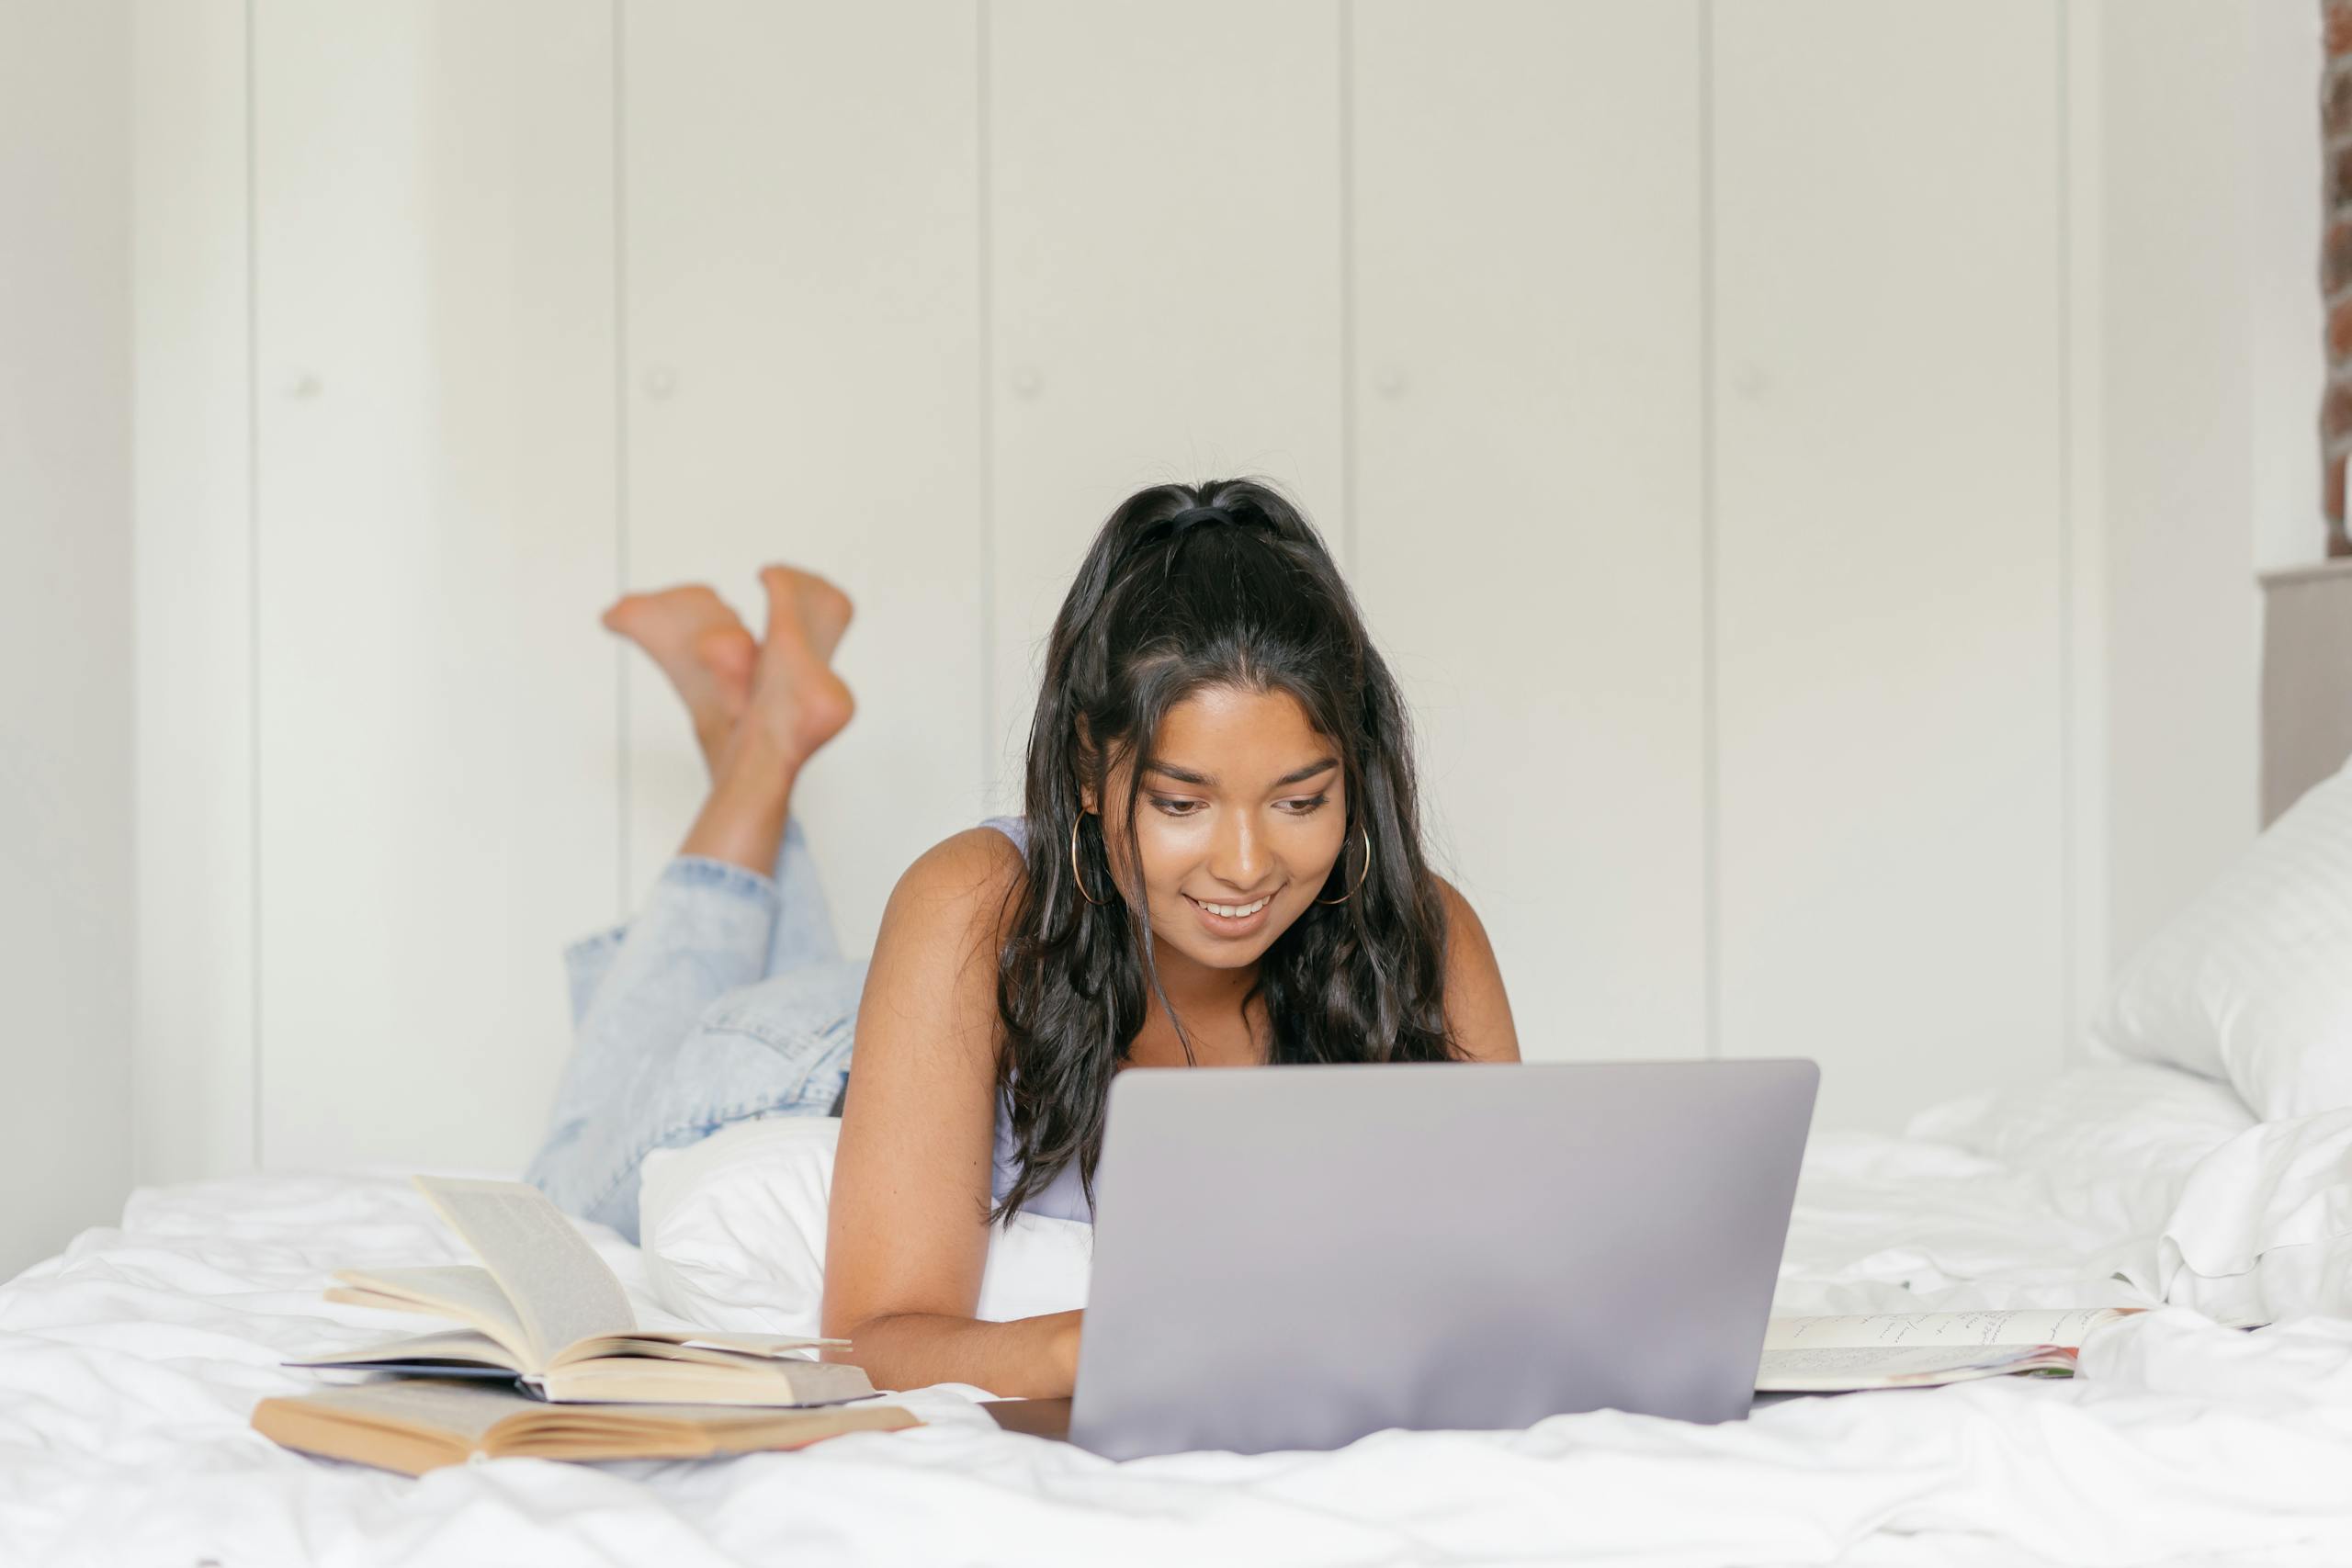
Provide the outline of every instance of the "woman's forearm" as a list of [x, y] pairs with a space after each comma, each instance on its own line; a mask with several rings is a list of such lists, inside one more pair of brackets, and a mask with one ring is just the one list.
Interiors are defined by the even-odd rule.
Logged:
[[854, 1341], [852, 1349], [827, 1351], [827, 1358], [860, 1365], [878, 1389], [906, 1390], [941, 1382], [965, 1382], [1007, 1397], [1054, 1398], [1069, 1396], [1074, 1388], [1081, 1310], [1070, 1311], [1002, 1322], [921, 1314], [885, 1314], [857, 1325], [842, 1336]]

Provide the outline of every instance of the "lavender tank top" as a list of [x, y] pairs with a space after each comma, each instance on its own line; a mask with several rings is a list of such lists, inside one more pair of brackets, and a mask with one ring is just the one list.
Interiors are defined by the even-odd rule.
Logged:
[[[1087, 1201], [1076, 1165], [1065, 1168], [1045, 1190], [1023, 1205], [1022, 1212], [1091, 1223], [1094, 1211]], [[993, 1157], [992, 1195], [1000, 1200], [1012, 1189], [1020, 1170], [1017, 1150], [1004, 1106], [999, 1104]], [[985, 819], [981, 825], [1002, 832], [1025, 853], [1027, 831], [1025, 818], [1019, 817], [997, 817]]]

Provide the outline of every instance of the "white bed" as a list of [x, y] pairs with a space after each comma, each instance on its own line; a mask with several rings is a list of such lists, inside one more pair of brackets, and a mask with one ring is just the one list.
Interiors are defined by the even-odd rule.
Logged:
[[[910, 1433], [848, 1436], [806, 1451], [686, 1464], [492, 1461], [412, 1479], [280, 1451], [245, 1425], [258, 1398], [307, 1386], [281, 1357], [382, 1330], [385, 1315], [321, 1300], [331, 1268], [455, 1259], [458, 1251], [399, 1172], [251, 1177], [135, 1191], [122, 1217], [0, 1288], [0, 1563], [364, 1563], [1120, 1562], [2352, 1562], [2352, 1322], [2346, 1311], [2352, 1112], [2307, 1119], [2282, 1140], [2215, 1086], [2164, 1067], [2079, 1071], [2043, 1091], [1934, 1112], [1906, 1139], [1836, 1135], [1815, 1140], [1780, 1293], [1783, 1310], [2148, 1301], [2156, 1289], [2218, 1313], [2282, 1316], [2279, 1325], [2245, 1335], [2181, 1305], [2099, 1330], [2085, 1351], [2085, 1378], [1785, 1401], [1719, 1428], [1603, 1413], [1555, 1418], [1523, 1433], [1383, 1434], [1331, 1455], [1191, 1455], [1114, 1466], [1068, 1446], [1000, 1432], [955, 1388], [910, 1397], [933, 1425]], [[599, 1226], [589, 1236], [652, 1313], [645, 1256]]]

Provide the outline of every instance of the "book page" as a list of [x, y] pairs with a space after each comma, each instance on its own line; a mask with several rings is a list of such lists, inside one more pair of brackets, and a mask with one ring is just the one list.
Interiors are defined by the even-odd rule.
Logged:
[[563, 1366], [526, 1380], [549, 1401], [558, 1403], [595, 1402], [636, 1403], [686, 1402], [723, 1405], [775, 1406], [820, 1405], [869, 1398], [876, 1393], [863, 1370], [853, 1365], [788, 1359], [740, 1359], [727, 1365], [631, 1356]]
[[351, 1349], [323, 1352], [314, 1357], [280, 1363], [285, 1366], [308, 1368], [368, 1367], [381, 1363], [403, 1363], [435, 1360], [462, 1360], [480, 1363], [510, 1379], [523, 1371], [514, 1354], [478, 1331], [467, 1329], [404, 1337], [378, 1345]]
[[591, 1362], [655, 1360], [687, 1361], [758, 1370], [775, 1367], [777, 1363], [813, 1364], [819, 1358], [804, 1355], [763, 1355], [696, 1343], [630, 1336], [605, 1337], [579, 1341], [557, 1355], [546, 1370], [551, 1371]]
[[451, 1436], [473, 1449], [497, 1422], [515, 1414], [546, 1409], [542, 1403], [515, 1392], [510, 1383], [403, 1377], [345, 1386], [322, 1388], [295, 1397], [307, 1405], [324, 1407], [345, 1416], [372, 1422], [413, 1426]]
[[419, 1176], [412, 1178], [434, 1206], [473, 1249], [514, 1306], [528, 1341], [534, 1370], [543, 1367], [553, 1353], [585, 1337], [633, 1332], [636, 1319], [626, 1292], [607, 1266], [545, 1195], [527, 1183]]
[[729, 1412], [691, 1405], [639, 1405], [578, 1415], [577, 1408], [542, 1406], [502, 1423], [488, 1440], [493, 1453], [574, 1460], [639, 1457], [701, 1457], [762, 1450], [791, 1449], [854, 1431], [892, 1431], [925, 1424], [903, 1407], [868, 1404], [813, 1411]]
[[850, 1347], [850, 1339], [834, 1337], [808, 1337], [752, 1331], [696, 1331], [683, 1333], [662, 1333], [645, 1337], [686, 1346], [713, 1348], [757, 1356], [775, 1357], [794, 1354], [803, 1349]]
[[1918, 1344], [1888, 1348], [1833, 1347], [1764, 1351], [1756, 1382], [1757, 1392], [1831, 1392], [1878, 1387], [1924, 1386], [2040, 1368], [2072, 1370], [2072, 1358], [2049, 1347], [2030, 1344], [1985, 1347]]
[[2075, 1308], [1932, 1312], [1773, 1318], [1763, 1344], [1766, 1349], [1926, 1346], [2050, 1345], [2077, 1348], [2091, 1326], [2138, 1308]]
[[396, 1310], [418, 1311], [462, 1320], [509, 1348], [519, 1359], [532, 1359], [527, 1334], [513, 1304], [487, 1269], [472, 1265], [442, 1266], [339, 1270], [333, 1277], [347, 1288], [330, 1288], [328, 1300]]
[[712, 1360], [745, 1359], [759, 1360], [781, 1359], [808, 1359], [801, 1352], [826, 1348], [848, 1348], [847, 1339], [810, 1337], [747, 1331], [639, 1330], [631, 1334], [576, 1341], [551, 1359], [550, 1367], [610, 1356], [642, 1355], [690, 1359], [697, 1358], [695, 1352], [720, 1352], [699, 1357]]

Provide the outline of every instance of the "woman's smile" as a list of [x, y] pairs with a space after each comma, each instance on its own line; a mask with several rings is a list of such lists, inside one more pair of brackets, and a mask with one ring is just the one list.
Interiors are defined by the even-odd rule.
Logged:
[[1245, 937], [1255, 933], [1269, 919], [1274, 896], [1271, 892], [1249, 903], [1238, 905], [1204, 902], [1189, 895], [1182, 895], [1194, 908], [1204, 926], [1212, 935], [1226, 939]]

